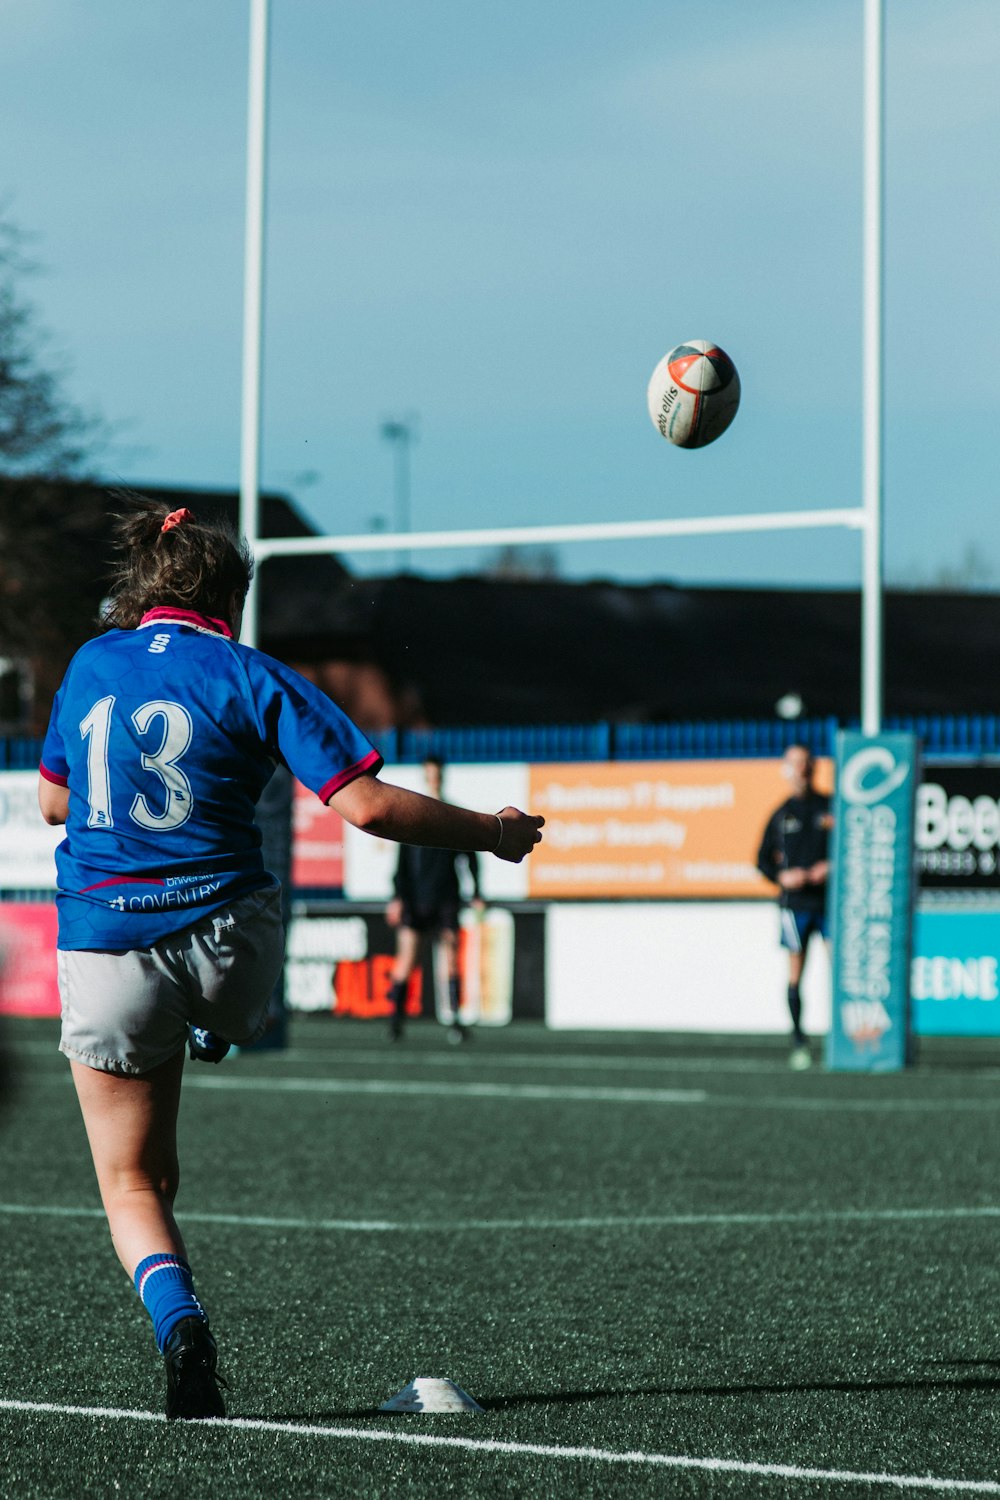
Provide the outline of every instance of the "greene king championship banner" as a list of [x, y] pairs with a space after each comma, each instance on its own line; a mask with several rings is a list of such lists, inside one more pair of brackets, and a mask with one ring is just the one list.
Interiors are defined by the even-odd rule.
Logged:
[[912, 936], [914, 807], [918, 773], [919, 743], [913, 735], [889, 734], [871, 738], [852, 731], [837, 734], [837, 787], [834, 808], [832, 899], [833, 968], [831, 1027], [828, 1040], [828, 1064], [833, 1069], [879, 1071], [902, 1068], [908, 1060], [910, 1019], [910, 960]]

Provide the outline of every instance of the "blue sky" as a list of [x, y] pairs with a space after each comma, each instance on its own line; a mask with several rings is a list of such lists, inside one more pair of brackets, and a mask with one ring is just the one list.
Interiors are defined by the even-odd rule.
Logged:
[[[270, 179], [262, 483], [288, 491], [321, 527], [353, 533], [392, 513], [392, 459], [378, 428], [388, 416], [419, 414], [412, 466], [412, 522], [424, 529], [854, 505], [860, 498], [862, 0], [715, 0], [708, 6], [665, 0], [509, 0], [505, 6], [435, 0], [418, 7], [395, 0], [272, 0]], [[0, 195], [46, 267], [29, 291], [69, 366], [71, 395], [122, 427], [104, 470], [128, 481], [235, 487], [238, 477], [248, 6], [244, 0], [6, 0], [0, 61], [3, 137]], [[975, 548], [1000, 587], [997, 462], [1000, 98], [1000, 5], [991, 0], [887, 0], [886, 519], [889, 576], [928, 579]], [[564, 547], [566, 574], [693, 582], [850, 584], [857, 579], [858, 539], [822, 531], [770, 537]], [[645, 412], [647, 377], [667, 348], [692, 336], [718, 340], [739, 365], [745, 395], [733, 428], [712, 448], [685, 453], [662, 442]], [[433, 572], [475, 565], [476, 554], [421, 555]]]

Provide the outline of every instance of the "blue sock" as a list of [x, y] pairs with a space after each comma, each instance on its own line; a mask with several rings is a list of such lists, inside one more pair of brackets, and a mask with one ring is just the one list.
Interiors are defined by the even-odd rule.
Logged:
[[135, 1287], [153, 1322], [157, 1345], [162, 1354], [171, 1332], [182, 1319], [194, 1317], [207, 1322], [206, 1314], [195, 1296], [191, 1268], [184, 1259], [171, 1253], [165, 1252], [148, 1256], [138, 1265], [134, 1274]]

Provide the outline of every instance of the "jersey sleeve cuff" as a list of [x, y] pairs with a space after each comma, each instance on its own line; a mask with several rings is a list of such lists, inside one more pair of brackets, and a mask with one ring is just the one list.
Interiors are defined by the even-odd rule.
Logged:
[[325, 804], [334, 794], [359, 776], [368, 772], [377, 773], [384, 765], [383, 757], [375, 749], [362, 759], [330, 779], [318, 792], [319, 799]]
[[66, 787], [68, 784], [68, 776], [61, 774], [49, 769], [43, 763], [39, 765], [39, 774], [46, 781], [59, 786]]

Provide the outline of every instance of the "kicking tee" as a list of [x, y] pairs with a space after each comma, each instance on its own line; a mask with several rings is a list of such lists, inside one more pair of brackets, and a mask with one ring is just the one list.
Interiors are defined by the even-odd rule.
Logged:
[[381, 768], [382, 758], [342, 710], [298, 673], [258, 651], [238, 644], [225, 624], [188, 611], [162, 608], [149, 611], [136, 630], [113, 630], [85, 644], [74, 657], [57, 694], [42, 751], [41, 776], [70, 790], [66, 836], [56, 850], [59, 948], [118, 951], [145, 948], [248, 892], [275, 884], [263, 863], [253, 808], [279, 762], [324, 801], [359, 775]]

